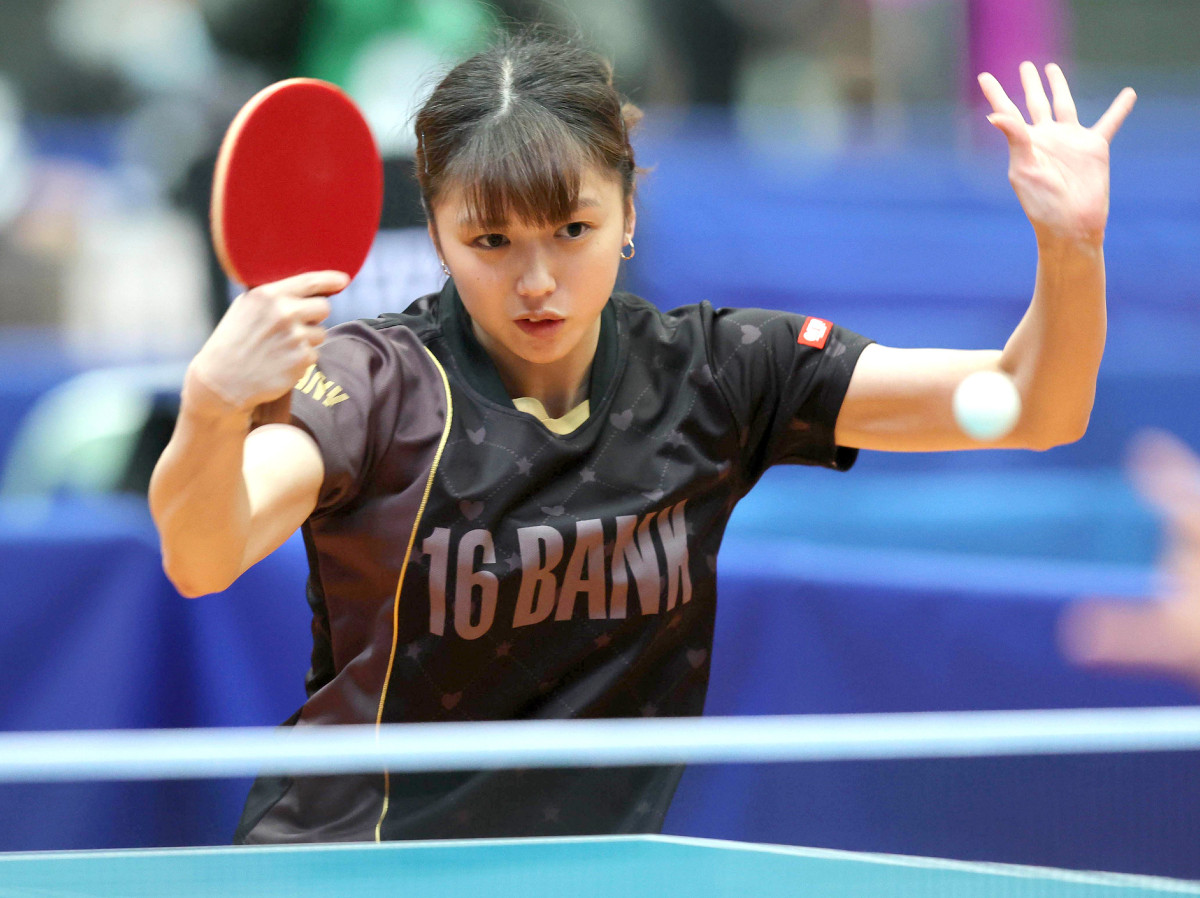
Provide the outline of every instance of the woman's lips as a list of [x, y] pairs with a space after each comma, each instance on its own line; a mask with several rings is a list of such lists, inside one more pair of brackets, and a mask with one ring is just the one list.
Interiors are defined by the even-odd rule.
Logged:
[[526, 334], [536, 338], [548, 339], [557, 335], [566, 321], [562, 318], [548, 318], [539, 320], [523, 319], [517, 319], [515, 323]]

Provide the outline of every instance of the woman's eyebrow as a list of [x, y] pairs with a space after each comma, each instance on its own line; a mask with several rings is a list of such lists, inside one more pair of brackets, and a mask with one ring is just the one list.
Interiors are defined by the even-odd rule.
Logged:
[[[475, 230], [491, 228], [502, 229], [506, 226], [506, 221], [489, 221], [483, 220], [467, 211], [465, 211], [458, 216], [456, 223], [461, 230]], [[589, 195], [580, 196], [572, 208], [572, 214], [586, 209], [599, 208], [603, 206], [602, 201], [597, 197]]]
[[468, 212], [464, 212], [458, 216], [456, 224], [459, 228], [465, 230], [474, 230], [490, 228], [502, 228], [506, 225], [504, 221], [486, 221]]

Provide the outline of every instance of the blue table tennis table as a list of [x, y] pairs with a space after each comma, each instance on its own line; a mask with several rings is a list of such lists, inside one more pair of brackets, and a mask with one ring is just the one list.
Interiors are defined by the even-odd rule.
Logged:
[[1044, 896], [1129, 898], [1170, 894], [1200, 894], [1200, 883], [1139, 876], [1069, 871], [663, 836], [619, 836], [326, 845], [0, 854], [0, 896], [26, 898], [145, 898], [149, 896], [289, 898], [373, 895], [402, 895], [504, 898], [644, 898], [670, 896], [701, 898], [753, 895], [757, 898], [867, 896], [874, 898]]

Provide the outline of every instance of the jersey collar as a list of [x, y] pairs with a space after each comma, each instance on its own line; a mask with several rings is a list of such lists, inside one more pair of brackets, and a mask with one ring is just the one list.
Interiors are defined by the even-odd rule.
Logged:
[[[478, 392], [497, 404], [510, 406], [514, 403], [503, 384], [491, 358], [475, 337], [470, 317], [462, 303], [453, 280], [448, 279], [439, 297], [439, 314], [442, 332], [454, 356], [458, 359], [467, 380]], [[600, 333], [596, 354], [591, 367], [588, 390], [591, 409], [596, 409], [607, 390], [616, 371], [618, 348], [616, 316], [611, 298], [602, 310]]]

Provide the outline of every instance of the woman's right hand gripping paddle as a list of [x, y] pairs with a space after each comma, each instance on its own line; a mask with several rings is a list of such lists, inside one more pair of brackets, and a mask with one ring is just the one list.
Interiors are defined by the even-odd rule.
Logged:
[[190, 365], [184, 385], [184, 401], [193, 412], [220, 417], [235, 415], [251, 416], [253, 425], [288, 422], [290, 415], [290, 392], [308, 367], [317, 361], [317, 348], [326, 336], [322, 324], [330, 313], [329, 296], [345, 288], [351, 278], [342, 272], [321, 271], [305, 273], [253, 288], [236, 298]]

